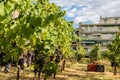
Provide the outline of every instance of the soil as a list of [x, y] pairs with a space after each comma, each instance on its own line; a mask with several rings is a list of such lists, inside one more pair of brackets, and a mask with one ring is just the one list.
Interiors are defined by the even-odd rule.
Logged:
[[[67, 62], [65, 70], [61, 72], [57, 73], [56, 78], [57, 79], [53, 79], [53, 76], [52, 76], [47, 80], [120, 80], [120, 74], [118, 70], [118, 72], [116, 76], [115, 77], [112, 71], [112, 67], [111, 69], [110, 64], [108, 61], [103, 61], [98, 63], [105, 65], [105, 72], [88, 72], [87, 69], [88, 61], [87, 63], [85, 59], [81, 61], [79, 63], [75, 62], [76, 63]], [[9, 73], [4, 73], [2, 68], [2, 72], [0, 72], [0, 80], [16, 80], [16, 76], [17, 68], [15, 67], [11, 67], [11, 68]], [[36, 80], [38, 79], [34, 79], [34, 75], [32, 67], [28, 67], [30, 68], [25, 68], [25, 70], [21, 72], [20, 79], [21, 80]], [[43, 80], [43, 76], [42, 76], [40, 80]]]

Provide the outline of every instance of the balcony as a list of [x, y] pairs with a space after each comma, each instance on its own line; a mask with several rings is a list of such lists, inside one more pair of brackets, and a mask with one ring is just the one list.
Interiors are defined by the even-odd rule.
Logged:
[[[102, 51], [107, 50], [107, 47], [105, 46], [100, 46], [100, 50]], [[91, 46], [87, 45], [86, 46], [82, 46], [86, 49], [91, 49], [94, 45]]]
[[116, 33], [120, 31], [83, 31], [80, 33], [85, 34], [89, 34], [102, 33]]
[[82, 40], [97, 40], [106, 41], [110, 41], [115, 39], [111, 37], [109, 38], [107, 38], [95, 37], [82, 37]]

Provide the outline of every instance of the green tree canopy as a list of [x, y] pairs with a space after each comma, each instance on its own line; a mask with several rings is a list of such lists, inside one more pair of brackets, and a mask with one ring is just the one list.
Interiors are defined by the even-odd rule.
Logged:
[[112, 67], [114, 67], [114, 75], [116, 75], [116, 66], [117, 68], [120, 63], [120, 33], [117, 33], [115, 38], [112, 42], [112, 43], [107, 45], [108, 50], [102, 55], [107, 58], [113, 63], [115, 64], [113, 66], [111, 63]]
[[119, 58], [120, 54], [120, 34], [119, 32], [116, 36], [116, 37], [112, 42], [112, 43], [107, 45], [107, 49], [108, 47], [109, 52], [107, 56], [107, 57], [110, 61], [114, 61], [118, 63], [120, 63], [120, 56]]
[[97, 44], [93, 46], [90, 53], [89, 52], [89, 56], [91, 60], [92, 61], [97, 60], [98, 59], [99, 49], [99, 44]]

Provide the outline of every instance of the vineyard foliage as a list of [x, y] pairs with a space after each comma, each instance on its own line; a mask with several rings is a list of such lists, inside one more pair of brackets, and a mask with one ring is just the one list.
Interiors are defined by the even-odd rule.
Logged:
[[70, 46], [72, 42], [76, 38], [75, 31], [73, 27], [73, 22], [68, 22], [64, 17], [66, 12], [61, 10], [61, 7], [57, 6], [53, 3], [50, 3], [49, 0], [0, 0], [0, 46], [2, 47], [0, 47], [6, 55], [5, 61], [6, 60], [7, 60], [12, 56], [17, 60], [21, 53], [26, 50], [31, 49], [33, 50], [38, 49], [38, 50], [44, 52], [48, 56], [53, 53], [55, 49], [58, 45], [61, 50], [63, 54], [67, 57], [72, 55], [72, 50], [71, 52]]

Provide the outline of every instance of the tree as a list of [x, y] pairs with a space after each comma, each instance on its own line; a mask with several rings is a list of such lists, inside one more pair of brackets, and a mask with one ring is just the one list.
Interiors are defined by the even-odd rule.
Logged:
[[75, 57], [78, 62], [82, 59], [85, 54], [85, 48], [84, 50], [83, 46], [76, 46], [77, 50], [75, 50]]
[[94, 45], [90, 53], [89, 54], [90, 60], [93, 61], [97, 60], [98, 59], [99, 49], [99, 45], [97, 44], [95, 45]]
[[104, 54], [105, 58], [106, 56], [110, 61], [116, 63], [113, 65], [114, 71], [114, 75], [116, 75], [117, 71], [118, 64], [120, 63], [120, 33], [117, 33], [115, 38], [112, 42], [112, 43], [107, 45], [108, 51], [105, 51], [108, 53]]

